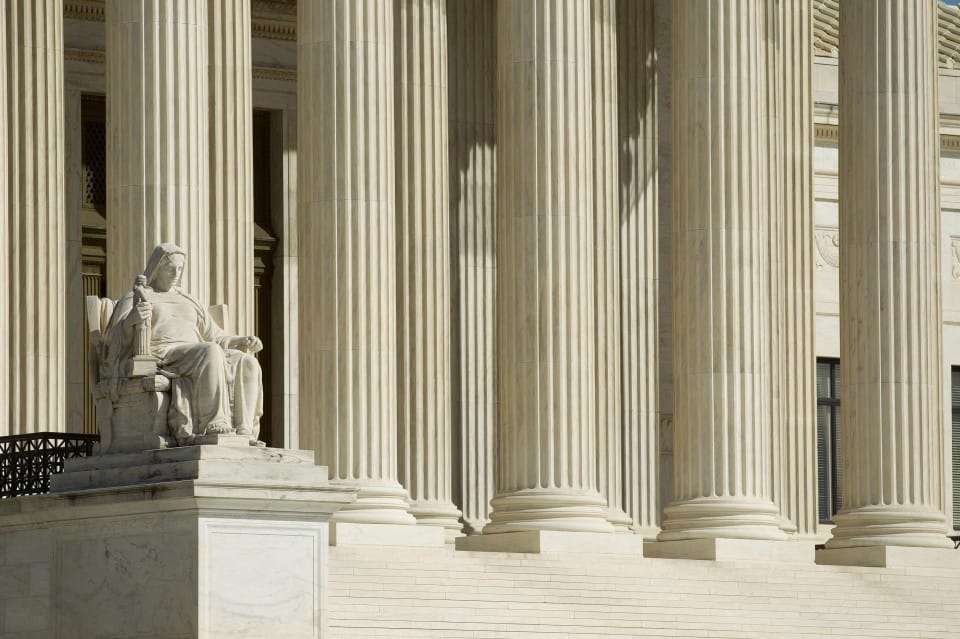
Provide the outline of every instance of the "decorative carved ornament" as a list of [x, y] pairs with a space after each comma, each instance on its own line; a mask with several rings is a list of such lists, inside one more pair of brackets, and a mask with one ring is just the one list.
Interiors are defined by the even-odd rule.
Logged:
[[68, 19], [101, 22], [105, 21], [105, 9], [103, 0], [66, 0], [64, 3], [64, 18]]
[[[841, 44], [839, 37], [839, 12], [840, 0], [813, 0], [813, 45], [815, 55], [837, 58]], [[960, 69], [960, 7], [948, 5], [941, 0], [939, 0], [937, 20], [938, 36], [938, 63], [941, 68]]]
[[835, 227], [816, 227], [815, 232], [816, 260], [816, 270], [834, 269], [838, 269], [840, 260], [839, 251], [839, 229]]
[[252, 71], [253, 78], [258, 79], [294, 82], [297, 80], [297, 73], [295, 69], [284, 68], [280, 67], [254, 67]]
[[64, 49], [64, 60], [97, 64], [105, 64], [105, 51], [101, 50], [75, 49]]

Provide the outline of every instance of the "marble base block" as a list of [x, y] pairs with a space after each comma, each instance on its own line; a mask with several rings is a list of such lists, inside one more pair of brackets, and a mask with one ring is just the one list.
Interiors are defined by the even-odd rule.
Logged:
[[629, 534], [554, 531], [521, 531], [467, 536], [455, 539], [456, 550], [491, 552], [607, 554], [617, 554], [628, 555], [634, 558], [643, 557], [643, 540], [641, 536]]
[[55, 477], [55, 494], [0, 501], [0, 548], [30, 558], [50, 575], [44, 592], [35, 593], [43, 617], [35, 620], [41, 636], [59, 639], [89, 639], [94, 637], [220, 639], [259, 639], [270, 637], [317, 639], [323, 636], [323, 608], [330, 515], [355, 498], [354, 492], [329, 485], [326, 468], [313, 465], [313, 452], [229, 446], [196, 446], [71, 460], [63, 474]]
[[382, 524], [366, 523], [342, 522], [332, 521], [330, 525], [330, 545], [337, 546], [392, 546], [415, 547], [442, 547], [446, 545], [445, 529], [441, 527], [425, 525]]
[[936, 548], [889, 546], [865, 546], [863, 547], [850, 547], [831, 549], [820, 549], [816, 551], [816, 563], [822, 565], [857, 566], [890, 568], [901, 567], [934, 568], [947, 568], [960, 570], [960, 552], [947, 548]]
[[671, 559], [684, 559], [718, 561], [757, 561], [814, 564], [814, 544], [797, 541], [778, 541], [722, 538], [667, 541], [654, 541], [645, 543], [644, 550], [647, 557]]

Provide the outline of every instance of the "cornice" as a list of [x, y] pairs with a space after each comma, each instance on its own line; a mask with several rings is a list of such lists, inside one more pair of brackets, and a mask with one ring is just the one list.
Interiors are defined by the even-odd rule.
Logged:
[[[835, 143], [839, 143], [839, 130], [836, 124], [817, 122], [814, 126], [814, 135], [817, 142]], [[940, 133], [941, 150], [955, 152], [960, 150], [960, 134]]]
[[252, 75], [254, 79], [272, 80], [277, 81], [296, 82], [297, 78], [297, 71], [293, 69], [281, 67], [258, 67], [254, 66], [252, 71]]
[[[296, 0], [253, 0], [251, 8], [251, 34], [253, 38], [292, 41], [296, 41]], [[95, 22], [105, 22], [105, 9], [104, 0], [64, 0], [64, 18], [68, 19]]]
[[[296, 82], [297, 74], [295, 69], [280, 67], [254, 66], [252, 70], [252, 77], [256, 79], [290, 82]], [[105, 64], [105, 51], [93, 49], [64, 49], [64, 59], [68, 61], [96, 64], [101, 65]]]

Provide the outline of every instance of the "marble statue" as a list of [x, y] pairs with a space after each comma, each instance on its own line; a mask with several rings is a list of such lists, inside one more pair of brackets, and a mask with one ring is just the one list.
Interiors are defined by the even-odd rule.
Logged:
[[237, 434], [257, 443], [263, 401], [261, 371], [254, 354], [262, 349], [262, 343], [258, 337], [229, 335], [217, 325], [209, 310], [182, 289], [180, 283], [186, 264], [186, 252], [170, 242], [155, 247], [142, 275], [136, 277], [133, 290], [117, 301], [102, 337], [104, 345], [99, 377], [117, 385], [122, 380], [143, 376], [157, 375], [168, 379], [170, 396], [166, 406], [166, 427], [178, 446], [196, 443], [198, 436]]

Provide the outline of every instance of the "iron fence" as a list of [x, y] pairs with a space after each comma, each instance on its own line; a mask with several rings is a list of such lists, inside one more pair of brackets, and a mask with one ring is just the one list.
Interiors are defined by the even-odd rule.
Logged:
[[26, 495], [43, 494], [49, 491], [50, 475], [62, 471], [65, 459], [92, 455], [94, 444], [99, 441], [99, 434], [40, 432], [0, 437], [0, 499]]

